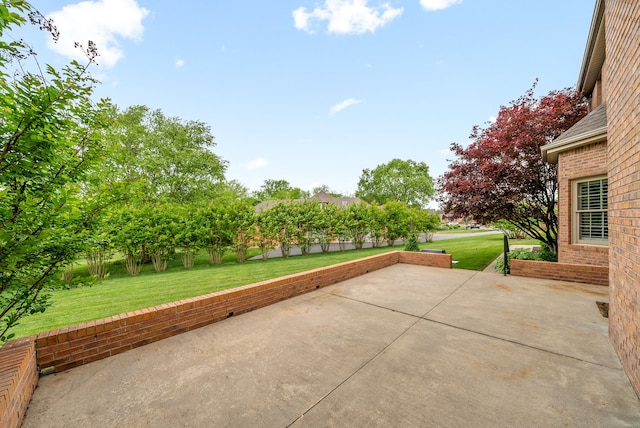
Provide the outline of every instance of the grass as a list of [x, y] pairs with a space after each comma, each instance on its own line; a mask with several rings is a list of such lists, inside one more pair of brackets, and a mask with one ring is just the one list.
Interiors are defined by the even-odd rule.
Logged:
[[[121, 259], [112, 263], [110, 277], [91, 286], [51, 291], [52, 305], [43, 313], [25, 317], [13, 331], [17, 338], [52, 329], [76, 324], [174, 301], [249, 284], [330, 265], [374, 255], [403, 248], [396, 246], [328, 253], [263, 260], [248, 261], [243, 264], [235, 263], [235, 255], [230, 253], [225, 256], [222, 265], [210, 266], [205, 252], [199, 253], [194, 268], [185, 271], [178, 257], [170, 263], [167, 272], [156, 273], [150, 265], [144, 267], [139, 276], [126, 275]], [[452, 239], [420, 244], [420, 248], [443, 249], [459, 262], [454, 267], [462, 269], [482, 270], [502, 252], [502, 234]], [[86, 274], [86, 266], [76, 267], [76, 276]], [[248, 253], [249, 257], [258, 254], [257, 249]], [[518, 243], [537, 243], [537, 241], [519, 241]]]
[[466, 229], [464, 226], [459, 228], [453, 229], [440, 229], [435, 231], [436, 236], [437, 235], [458, 234], [479, 233], [484, 233], [492, 231], [495, 231], [492, 229]]

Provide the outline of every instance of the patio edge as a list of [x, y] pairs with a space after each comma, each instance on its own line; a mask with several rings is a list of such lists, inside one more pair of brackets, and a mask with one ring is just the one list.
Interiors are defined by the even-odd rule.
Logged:
[[198, 328], [299, 295], [399, 263], [446, 268], [452, 268], [452, 256], [448, 254], [415, 253], [402, 251], [393, 251], [387, 253], [329, 266], [205, 295], [186, 299], [76, 325], [48, 331], [32, 336], [9, 341], [0, 350], [0, 380], [7, 378], [8, 382], [0, 382], [0, 425], [9, 428], [19, 428], [40, 375], [59, 372], [124, 352], [131, 349]]

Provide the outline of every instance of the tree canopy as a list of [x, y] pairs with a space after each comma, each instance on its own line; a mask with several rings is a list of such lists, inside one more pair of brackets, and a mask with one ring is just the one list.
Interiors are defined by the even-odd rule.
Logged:
[[5, 32], [25, 23], [27, 13], [32, 22], [56, 38], [58, 33], [54, 26], [25, 1], [5, 1], [0, 6], [0, 108], [2, 115], [0, 127], [0, 341], [11, 337], [5, 333], [24, 315], [44, 310], [47, 297], [40, 292], [58, 270], [73, 260], [82, 246], [83, 232], [90, 227], [100, 204], [99, 195], [82, 193], [80, 184], [103, 153], [102, 136], [109, 122], [107, 102], [94, 103], [91, 98], [96, 81], [87, 73], [97, 54], [91, 42], [87, 48], [88, 62], [84, 65], [74, 61], [59, 71], [48, 65], [42, 73], [39, 64], [33, 63], [35, 54], [24, 42], [5, 42]]
[[419, 207], [425, 207], [435, 192], [433, 179], [429, 174], [429, 167], [423, 162], [417, 162], [410, 160], [393, 159], [388, 164], [378, 165], [374, 170], [364, 169], [359, 180], [356, 196], [370, 203], [375, 202], [382, 204], [392, 201], [402, 202], [410, 206]]
[[526, 93], [506, 106], [501, 107], [496, 121], [485, 128], [474, 126], [470, 138], [472, 142], [466, 147], [453, 142], [450, 149], [457, 156], [449, 165], [449, 170], [438, 180], [439, 199], [445, 212], [462, 217], [471, 216], [476, 220], [488, 223], [504, 219], [533, 238], [546, 243], [553, 252], [557, 251], [557, 166], [543, 161], [540, 148], [558, 137], [586, 115], [587, 107], [584, 98], [572, 88], [551, 92], [539, 98], [534, 97], [535, 83]]
[[181, 203], [211, 199], [218, 194], [233, 188], [225, 184], [224, 177], [227, 163], [211, 151], [215, 146], [214, 138], [208, 125], [202, 122], [193, 120], [185, 121], [175, 117], [167, 117], [160, 109], [152, 110], [145, 106], [140, 105], [130, 107], [122, 111], [114, 111], [114, 124], [106, 135], [109, 146], [109, 154], [101, 165], [101, 171], [95, 175], [99, 183], [106, 183], [110, 185], [125, 184], [128, 198], [145, 202], [160, 200]]
[[300, 199], [307, 198], [310, 196], [308, 192], [296, 187], [292, 187], [288, 181], [283, 179], [276, 180], [274, 179], [266, 179], [260, 189], [260, 190], [254, 192], [254, 197], [259, 200], [273, 200], [278, 199], [282, 200], [291, 199]]

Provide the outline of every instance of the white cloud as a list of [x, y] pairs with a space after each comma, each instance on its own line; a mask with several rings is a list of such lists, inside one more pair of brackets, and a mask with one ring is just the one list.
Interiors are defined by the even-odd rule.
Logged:
[[451, 153], [449, 149], [443, 149], [439, 150], [439, 153], [444, 156], [446, 156], [450, 154]]
[[184, 66], [185, 62], [184, 60], [180, 59], [179, 59], [174, 62], [174, 63], [177, 68], [180, 68]]
[[308, 12], [304, 6], [293, 11], [294, 24], [296, 29], [303, 30], [309, 33], [314, 33], [313, 29], [322, 21], [328, 21], [327, 29], [328, 33], [345, 34], [362, 34], [368, 31], [374, 33], [376, 29], [385, 25], [403, 13], [403, 8], [393, 8], [387, 2], [377, 7], [367, 5], [368, 0], [324, 0], [323, 4]]
[[350, 106], [361, 103], [363, 101], [352, 98], [343, 101], [335, 105], [330, 109], [329, 114], [332, 115], [341, 111]]
[[124, 55], [117, 39], [130, 39], [136, 41], [141, 41], [144, 30], [142, 20], [149, 14], [148, 10], [139, 6], [135, 0], [99, 0], [97, 1], [85, 1], [65, 6], [61, 10], [50, 13], [47, 17], [53, 19], [55, 24], [60, 31], [60, 40], [56, 43], [50, 42], [49, 47], [53, 50], [70, 58], [81, 60], [86, 59], [81, 50], [74, 47], [74, 43], [78, 42], [86, 48], [90, 39], [97, 45], [99, 56], [98, 63], [107, 68], [114, 66]]
[[244, 165], [246, 169], [259, 169], [268, 165], [268, 161], [263, 158], [257, 158], [253, 160]]
[[420, 0], [420, 3], [425, 10], [432, 11], [442, 10], [454, 5], [462, 3], [462, 0]]
[[488, 118], [488, 122], [491, 123], [495, 123], [497, 119], [495, 116], [491, 116]]

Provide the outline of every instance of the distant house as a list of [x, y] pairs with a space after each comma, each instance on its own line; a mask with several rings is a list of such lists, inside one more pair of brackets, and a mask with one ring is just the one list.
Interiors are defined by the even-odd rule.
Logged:
[[[361, 199], [354, 197], [334, 197], [324, 192], [320, 192], [307, 199], [310, 201], [316, 201], [322, 204], [332, 204], [343, 207], [352, 204], [356, 204], [362, 202]], [[271, 208], [279, 203], [292, 202], [303, 202], [305, 199], [292, 199], [290, 200], [267, 200], [261, 202], [255, 206], [256, 213], [258, 213]]]
[[615, 349], [636, 392], [640, 395], [640, 72], [638, 66], [640, 62], [640, 2], [625, 0], [597, 0], [579, 76], [578, 87], [590, 100], [590, 114], [553, 142], [542, 147], [543, 159], [558, 164], [559, 196], [559, 256], [560, 262], [609, 266], [609, 333]]
[[362, 202], [362, 200], [356, 197], [335, 197], [324, 192], [319, 192], [308, 199], [310, 200], [314, 200], [322, 204], [333, 204], [339, 206], [347, 206], [351, 204], [356, 204]]
[[301, 200], [266, 200], [259, 203], [254, 207], [257, 214], [258, 213], [267, 210], [280, 203], [298, 201], [303, 201]]

